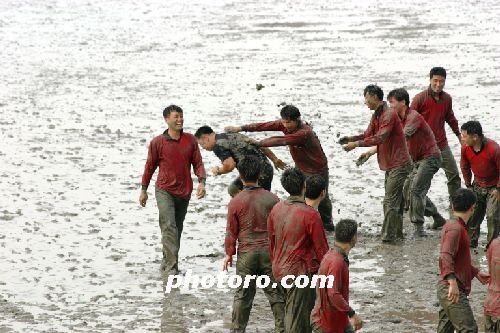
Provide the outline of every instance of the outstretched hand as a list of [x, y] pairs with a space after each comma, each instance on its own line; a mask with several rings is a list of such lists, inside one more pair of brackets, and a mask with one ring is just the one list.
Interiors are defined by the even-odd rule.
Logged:
[[228, 126], [224, 128], [224, 131], [228, 133], [236, 133], [241, 131], [242, 130], [240, 126]]

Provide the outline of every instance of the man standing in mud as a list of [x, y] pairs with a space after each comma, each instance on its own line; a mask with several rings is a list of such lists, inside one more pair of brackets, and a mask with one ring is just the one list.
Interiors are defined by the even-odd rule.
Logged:
[[[236, 254], [236, 245], [238, 241], [238, 250], [236, 268], [237, 274], [244, 280], [250, 276], [267, 275], [270, 279], [270, 284], [263, 290], [269, 301], [275, 320], [275, 333], [284, 333], [284, 297], [282, 288], [272, 288], [274, 280], [269, 252], [269, 242], [267, 230], [267, 219], [271, 210], [279, 200], [277, 196], [259, 186], [258, 182], [262, 165], [261, 159], [256, 156], [250, 155], [240, 160], [237, 166], [243, 186], [243, 190], [229, 202], [228, 209], [225, 245], [226, 255], [222, 269], [227, 270], [228, 266], [232, 266], [233, 255]], [[256, 291], [256, 280], [252, 279], [247, 288], [243, 284], [239, 286], [234, 295], [231, 332], [245, 332]]]
[[[455, 117], [452, 106], [452, 99], [450, 95], [443, 90], [445, 85], [446, 77], [446, 70], [441, 67], [435, 67], [430, 70], [430, 82], [429, 87], [415, 96], [411, 102], [410, 109], [415, 110], [422, 115], [433, 131], [436, 141], [441, 153], [442, 162], [441, 167], [444, 171], [447, 178], [448, 191], [451, 205], [451, 197], [455, 191], [459, 188], [461, 182], [457, 165], [454, 157], [448, 144], [445, 128], [445, 121], [449, 125], [460, 142], [460, 132], [457, 119]], [[435, 227], [441, 227], [438, 225], [433, 225]]]
[[384, 215], [384, 220], [382, 228], [382, 242], [392, 242], [403, 238], [403, 218], [402, 214], [403, 192], [404, 183], [412, 167], [411, 159], [408, 150], [401, 123], [397, 113], [383, 102], [383, 92], [381, 88], [376, 85], [368, 85], [364, 90], [365, 103], [369, 109], [374, 111], [369, 125], [365, 132], [356, 136], [342, 137], [339, 141], [340, 144], [344, 144], [344, 150], [350, 151], [358, 147], [362, 147], [377, 146], [377, 157], [380, 169], [385, 171], [385, 193], [383, 205]]
[[468, 296], [471, 290], [471, 281], [475, 277], [483, 284], [487, 284], [489, 276], [480, 272], [476, 267], [472, 266], [469, 247], [470, 243], [467, 231], [467, 224], [474, 212], [476, 198], [475, 193], [468, 189], [458, 189], [452, 197], [453, 214], [457, 219], [446, 222], [442, 230], [441, 238], [439, 264], [440, 274], [440, 280], [437, 286], [437, 295], [441, 308], [439, 312], [439, 322], [437, 330], [438, 333], [468, 332], [479, 332], [469, 303]]
[[[260, 147], [288, 146], [291, 155], [296, 167], [300, 169], [306, 176], [315, 175], [323, 176], [328, 184], [329, 179], [327, 159], [317, 136], [310, 126], [301, 120], [301, 114], [298, 108], [292, 105], [285, 105], [280, 112], [281, 120], [261, 123], [255, 123], [242, 126], [230, 126], [225, 128], [226, 132], [231, 132], [233, 133], [243, 131], [251, 132], [274, 131], [280, 131], [284, 133], [284, 136], [276, 136], [262, 140], [255, 143]], [[334, 226], [332, 220], [332, 204], [328, 194], [328, 185], [325, 197], [319, 206], [319, 210], [324, 226], [325, 230], [334, 231]]]
[[[208, 126], [202, 126], [196, 131], [195, 135], [200, 145], [207, 151], [213, 151], [216, 156], [221, 160], [222, 165], [213, 167], [212, 172], [214, 176], [230, 173], [245, 156], [253, 155], [258, 157], [261, 162], [261, 170], [259, 180], [259, 186], [269, 191], [271, 190], [271, 185], [273, 177], [273, 169], [266, 156], [272, 161], [277, 169], [284, 169], [286, 164], [276, 157], [274, 153], [268, 148], [259, 148], [250, 143], [250, 139], [244, 135], [239, 133], [227, 133], [217, 134]], [[241, 179], [238, 177], [228, 186], [228, 192], [232, 198], [243, 189], [243, 185]]]
[[[481, 124], [477, 121], [468, 121], [462, 125], [461, 130], [462, 140], [461, 159], [460, 163], [465, 184], [469, 188], [473, 190], [477, 197], [477, 202], [475, 211], [468, 225], [470, 241], [473, 248], [477, 247], [480, 233], [480, 226], [486, 214], [488, 232], [487, 237], [487, 243], [491, 240], [494, 229], [500, 225], [500, 147], [496, 142], [488, 138], [484, 137]], [[474, 182], [472, 182], [472, 174], [474, 174]]]
[[168, 127], [163, 134], [156, 137], [149, 143], [148, 154], [142, 179], [142, 187], [139, 199], [140, 205], [144, 207], [148, 198], [147, 189], [151, 179], [157, 167], [160, 167], [155, 186], [155, 195], [159, 212], [159, 223], [161, 231], [163, 251], [162, 270], [169, 274], [178, 274], [178, 255], [183, 225], [193, 186], [191, 175], [191, 165], [193, 165], [195, 175], [198, 177], [199, 184], [197, 190], [197, 199], [205, 197], [205, 184], [206, 174], [197, 142], [194, 136], [183, 131], [183, 111], [179, 106], [171, 105], [164, 109], [163, 116]]
[[282, 186], [290, 195], [287, 199], [276, 204], [269, 215], [267, 223], [271, 259], [274, 278], [285, 287], [285, 333], [306, 333], [311, 332], [310, 321], [310, 314], [315, 302], [315, 290], [309, 286], [298, 288], [289, 277], [306, 276], [310, 281], [312, 276], [317, 273], [321, 261], [329, 248], [320, 215], [314, 208], [309, 206], [304, 202], [305, 184], [304, 174], [297, 168], [288, 168], [283, 173], [281, 179]]
[[492, 239], [487, 246], [487, 256], [490, 279], [488, 285], [488, 289], [487, 296], [484, 302], [485, 328], [485, 333], [500, 333], [500, 236], [500, 227], [497, 227], [494, 232]]

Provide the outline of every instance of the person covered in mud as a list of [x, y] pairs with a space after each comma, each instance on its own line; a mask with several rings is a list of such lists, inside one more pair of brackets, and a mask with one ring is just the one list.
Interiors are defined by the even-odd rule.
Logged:
[[364, 90], [365, 105], [373, 112], [370, 123], [364, 133], [354, 136], [345, 136], [339, 139], [339, 143], [344, 145], [344, 150], [350, 151], [358, 147], [364, 147], [377, 146], [377, 157], [380, 169], [385, 171], [385, 194], [383, 203], [384, 219], [381, 233], [383, 242], [393, 242], [403, 238], [403, 217], [402, 213], [403, 193], [403, 187], [406, 179], [412, 168], [412, 164], [405, 139], [401, 122], [396, 111], [388, 106], [383, 100], [384, 94], [382, 89], [376, 85], [367, 85]]
[[409, 108], [415, 110], [422, 115], [433, 131], [436, 141], [441, 153], [442, 160], [441, 167], [444, 171], [447, 178], [447, 182], [450, 204], [451, 208], [451, 197], [456, 190], [461, 187], [461, 182], [457, 164], [448, 143], [445, 128], [445, 122], [449, 125], [460, 142], [460, 132], [457, 119], [454, 114], [452, 106], [452, 97], [443, 90], [446, 82], [446, 70], [441, 67], [434, 67], [429, 72], [430, 82], [428, 88], [415, 95]]
[[472, 266], [469, 247], [470, 243], [467, 230], [467, 225], [474, 212], [476, 201], [476, 196], [472, 190], [460, 188], [452, 197], [453, 214], [457, 219], [446, 222], [442, 229], [439, 260], [440, 280], [437, 286], [437, 295], [441, 308], [439, 312], [439, 321], [437, 332], [441, 333], [466, 332], [479, 332], [468, 298], [471, 290], [471, 281], [475, 276], [483, 285], [488, 282], [489, 276], [479, 271], [476, 267]]
[[490, 278], [487, 291], [487, 296], [484, 303], [485, 327], [485, 333], [500, 333], [500, 227], [496, 226], [493, 236], [487, 247], [487, 258]]
[[[300, 169], [306, 176], [315, 175], [319, 175], [326, 179], [328, 185], [329, 177], [328, 163], [320, 142], [316, 134], [310, 125], [301, 120], [301, 114], [298, 108], [292, 105], [285, 105], [280, 112], [281, 119], [279, 120], [261, 123], [256, 123], [239, 126], [229, 126], [225, 128], [225, 132], [234, 133], [245, 131], [250, 132], [279, 131], [283, 132], [285, 136], [276, 136], [265, 139], [255, 143], [260, 147], [288, 146], [291, 155], [296, 167]], [[326, 231], [333, 231], [334, 227], [332, 219], [332, 204], [328, 194], [328, 187], [327, 185], [326, 194], [318, 209]]]
[[199, 183], [196, 193], [198, 200], [205, 196], [205, 186], [206, 174], [199, 148], [196, 139], [193, 135], [183, 131], [183, 125], [184, 121], [182, 108], [175, 105], [170, 105], [163, 110], [163, 116], [168, 128], [160, 135], [154, 138], [149, 144], [148, 153], [141, 184], [142, 184], [139, 200], [140, 206], [145, 207], [148, 198], [147, 189], [155, 170], [160, 167], [155, 186], [155, 195], [159, 212], [159, 223], [162, 236], [163, 258], [161, 266], [161, 270], [169, 274], [178, 274], [178, 255], [183, 225], [193, 187], [193, 182], [191, 176], [191, 165], [193, 166], [194, 172], [198, 179]]
[[[245, 281], [246, 277], [264, 275], [269, 276], [271, 283], [263, 290], [269, 301], [275, 320], [275, 332], [284, 333], [284, 294], [281, 288], [272, 288], [274, 280], [269, 252], [269, 242], [267, 230], [267, 219], [271, 210], [279, 201], [278, 197], [265, 189], [259, 186], [258, 182], [262, 167], [261, 159], [253, 155], [249, 155], [240, 160], [237, 166], [243, 186], [243, 190], [229, 202], [228, 208], [225, 247], [226, 256], [223, 265], [223, 270], [228, 270], [228, 266], [232, 266], [233, 256], [237, 253], [236, 273]], [[256, 281], [254, 277], [246, 288], [243, 283], [236, 289], [233, 303], [231, 332], [245, 332], [256, 291]]]
[[[493, 231], [500, 223], [500, 147], [496, 142], [484, 136], [481, 124], [477, 121], [468, 121], [462, 125], [461, 130], [462, 140], [461, 159], [460, 164], [466, 187], [471, 188], [477, 196], [477, 202], [475, 211], [469, 223], [469, 235], [471, 242], [471, 247], [477, 248], [481, 224], [486, 214], [488, 232], [487, 237], [487, 243], [492, 239]], [[472, 173], [475, 177], [472, 183]]]
[[285, 288], [285, 333], [304, 333], [311, 332], [310, 321], [310, 314], [315, 302], [315, 290], [307, 286], [303, 288], [298, 288], [292, 279], [290, 282], [289, 276], [305, 276], [310, 280], [313, 275], [317, 273], [321, 261], [329, 248], [320, 215], [314, 208], [309, 206], [304, 202], [305, 186], [305, 176], [299, 168], [287, 168], [281, 176], [281, 183], [283, 187], [290, 195], [286, 200], [281, 201], [274, 206], [269, 215], [267, 223], [270, 253], [274, 278], [282, 284]]
[[324, 276], [334, 276], [334, 282], [331, 288], [324, 288], [316, 287], [316, 302], [311, 314], [311, 325], [313, 333], [349, 333], [362, 329], [363, 323], [361, 319], [349, 305], [349, 260], [348, 256], [350, 251], [355, 245], [357, 241], [357, 225], [356, 221], [348, 219], [342, 219], [336, 225], [334, 246], [325, 255], [320, 265], [318, 274]]
[[[196, 131], [195, 135], [201, 147], [208, 151], [213, 151], [216, 156], [221, 160], [222, 165], [218, 166], [214, 166], [211, 170], [214, 176], [225, 174], [233, 171], [237, 164], [241, 160], [246, 156], [251, 155], [257, 156], [261, 162], [262, 166], [259, 181], [259, 186], [269, 191], [271, 190], [271, 185], [273, 177], [273, 168], [269, 162], [268, 158], [272, 161], [276, 169], [284, 169], [287, 165], [277, 157], [269, 148], [259, 148], [252, 144], [250, 139], [244, 135], [239, 133], [215, 133], [211, 127], [207, 126], [202, 126]], [[238, 177], [228, 186], [228, 192], [232, 198], [243, 189], [243, 185], [241, 179]]]

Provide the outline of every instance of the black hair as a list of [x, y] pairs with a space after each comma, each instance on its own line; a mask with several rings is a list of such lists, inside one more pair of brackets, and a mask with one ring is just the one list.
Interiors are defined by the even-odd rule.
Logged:
[[290, 195], [295, 196], [300, 195], [303, 189], [305, 177], [301, 170], [295, 167], [293, 168], [289, 168], [284, 171], [281, 177], [281, 183], [284, 188]]
[[482, 128], [481, 124], [477, 121], [469, 121], [461, 125], [461, 130], [466, 131], [468, 135], [471, 135], [476, 134], [480, 137], [482, 138], [483, 136]]
[[363, 96], [366, 96], [366, 94], [371, 94], [369, 95], [375, 96], [381, 101], [383, 100], [384, 94], [382, 89], [378, 86], [374, 84], [372, 84], [367, 86], [366, 86], [364, 90]]
[[166, 118], [170, 115], [170, 113], [174, 112], [183, 113], [183, 112], [182, 108], [176, 105], [168, 105], [163, 111], [163, 117]]
[[284, 119], [295, 121], [299, 119], [301, 116], [299, 109], [293, 105], [286, 105], [281, 109], [280, 114], [281, 118]]
[[355, 220], [349, 219], [342, 219], [336, 224], [335, 229], [335, 240], [342, 243], [347, 243], [351, 242], [354, 236], [356, 235], [357, 231], [357, 223]]
[[410, 102], [409, 101], [409, 95], [405, 88], [398, 88], [398, 89], [391, 90], [387, 96], [387, 100], [391, 99], [392, 98], [396, 99], [398, 102], [405, 101], [406, 106], [409, 107]]
[[454, 211], [459, 212], [466, 212], [476, 203], [477, 199], [476, 195], [475, 194], [472, 190], [464, 188], [459, 188], [461, 189], [456, 190], [454, 194], [452, 196], [452, 206]]
[[320, 195], [322, 191], [326, 189], [327, 182], [322, 176], [318, 175], [311, 175], [306, 178], [306, 188], [305, 197], [309, 199], [317, 199]]
[[206, 125], [199, 127], [198, 129], [195, 133], [195, 137], [199, 139], [202, 135], [205, 135], [214, 133], [213, 129], [210, 127]]
[[255, 182], [258, 180], [261, 170], [261, 163], [260, 159], [256, 156], [252, 155], [248, 155], [241, 159], [237, 165], [237, 168], [242, 179], [246, 182]]
[[446, 70], [442, 67], [433, 67], [430, 71], [430, 75], [429, 73], [430, 79], [432, 79], [434, 75], [441, 76], [445, 78], [446, 80]]

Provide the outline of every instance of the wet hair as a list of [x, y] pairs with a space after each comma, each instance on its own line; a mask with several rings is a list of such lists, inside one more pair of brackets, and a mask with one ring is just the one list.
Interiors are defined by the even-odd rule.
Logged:
[[409, 95], [405, 88], [398, 88], [398, 89], [391, 90], [387, 96], [387, 100], [391, 99], [392, 98], [396, 99], [398, 102], [405, 101], [406, 106], [409, 107]]
[[213, 129], [210, 127], [206, 125], [199, 127], [198, 129], [195, 133], [195, 137], [198, 139], [201, 138], [202, 135], [206, 135], [214, 133]]
[[452, 196], [452, 206], [454, 211], [459, 212], [466, 212], [476, 203], [477, 199], [476, 195], [475, 194], [472, 190], [464, 188], [459, 188], [461, 189], [456, 190], [454, 194]]
[[326, 189], [327, 182], [326, 181], [322, 176], [318, 175], [311, 175], [306, 178], [306, 188], [305, 197], [309, 199], [316, 199], [320, 196], [322, 191]]
[[293, 105], [286, 105], [281, 109], [280, 114], [281, 118], [284, 119], [295, 121], [299, 119], [301, 116], [299, 109]]
[[446, 78], [446, 70], [442, 67], [433, 67], [430, 71], [430, 79], [432, 79], [434, 75], [441, 76], [445, 78]]
[[183, 112], [182, 108], [176, 105], [168, 105], [163, 111], [163, 117], [166, 118], [173, 112], [183, 113]]
[[372, 84], [367, 86], [366, 86], [364, 90], [363, 96], [365, 96], [368, 94], [375, 96], [381, 101], [383, 100], [384, 95], [383, 91], [379, 86]]
[[466, 131], [468, 135], [473, 135], [475, 134], [482, 138], [483, 136], [482, 128], [481, 124], [477, 121], [469, 121], [461, 125], [461, 130]]
[[336, 224], [335, 229], [335, 240], [342, 243], [347, 243], [351, 242], [354, 236], [356, 235], [357, 231], [357, 222], [351, 219], [342, 219]]
[[289, 168], [284, 171], [281, 177], [281, 183], [284, 189], [291, 195], [300, 195], [303, 189], [305, 177], [301, 170], [295, 167], [293, 168]]
[[256, 156], [252, 155], [248, 155], [241, 159], [237, 165], [238, 171], [242, 179], [246, 182], [255, 182], [258, 180], [261, 170], [261, 163], [260, 159]]

